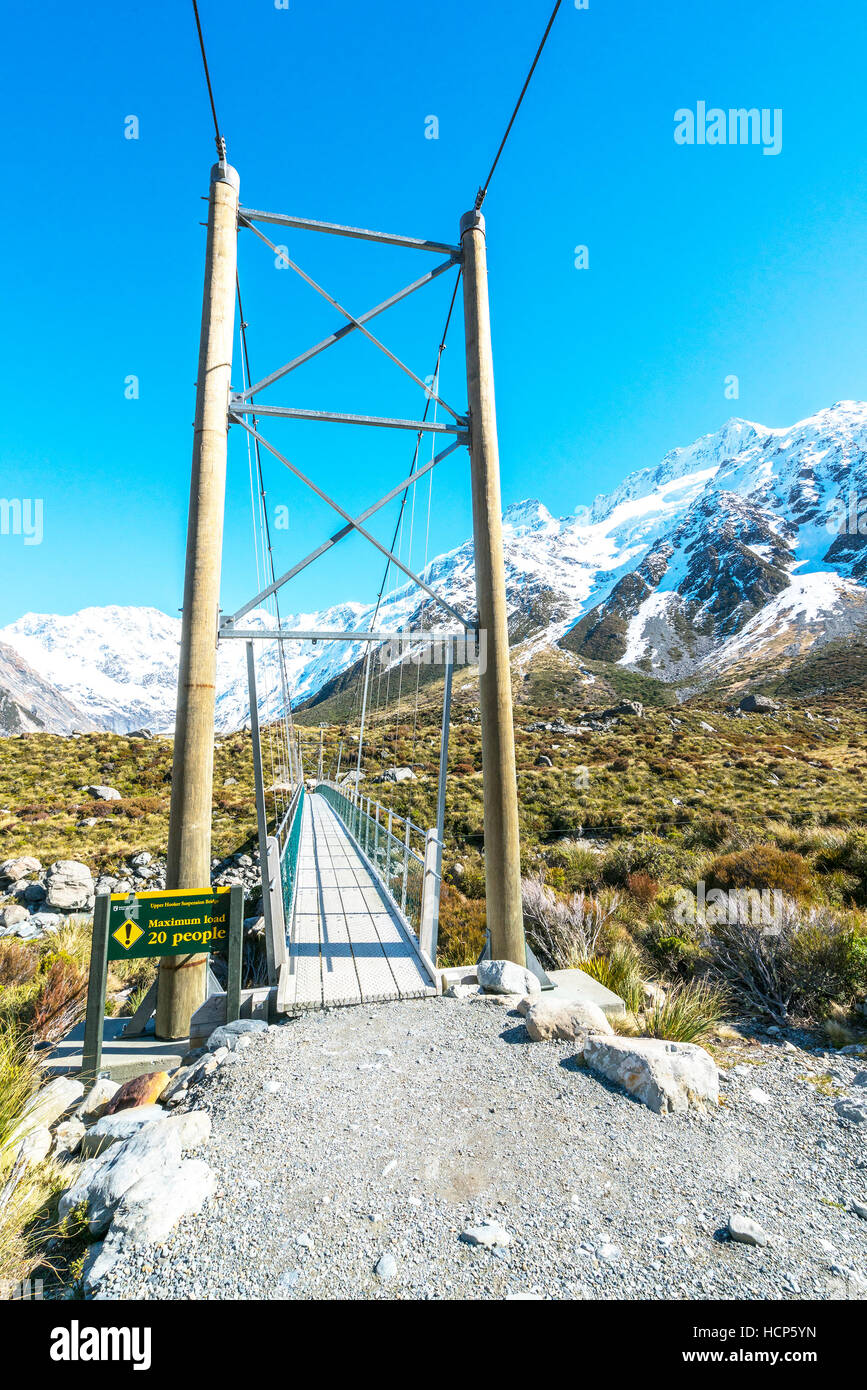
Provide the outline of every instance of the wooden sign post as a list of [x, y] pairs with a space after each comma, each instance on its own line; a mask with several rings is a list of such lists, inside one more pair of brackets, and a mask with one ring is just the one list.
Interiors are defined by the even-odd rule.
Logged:
[[94, 1082], [101, 1068], [104, 1015], [109, 961], [150, 957], [187, 956], [226, 951], [228, 967], [226, 1021], [239, 1018], [243, 943], [244, 890], [238, 885], [230, 888], [98, 895], [95, 904], [82, 1063], [80, 1078], [86, 1085]]

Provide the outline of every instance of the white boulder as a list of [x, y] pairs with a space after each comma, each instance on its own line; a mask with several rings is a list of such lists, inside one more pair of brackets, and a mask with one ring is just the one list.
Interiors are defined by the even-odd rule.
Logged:
[[104, 1115], [88, 1130], [81, 1143], [81, 1153], [86, 1158], [91, 1158], [115, 1144], [122, 1143], [138, 1134], [146, 1126], [164, 1120], [167, 1114], [161, 1106], [153, 1104], [130, 1108], [111, 1115]]
[[121, 800], [121, 793], [114, 788], [104, 785], [85, 785], [81, 790], [96, 800], [110, 801]]
[[27, 1105], [18, 1124], [7, 1142], [11, 1144], [18, 1142], [35, 1128], [50, 1128], [61, 1116], [81, 1099], [84, 1091], [83, 1084], [68, 1077], [62, 1076], [54, 1079], [35, 1094]]
[[591, 1001], [579, 1001], [547, 1000], [543, 997], [536, 1002], [532, 1002], [524, 1014], [528, 1034], [533, 1041], [563, 1040], [568, 1041], [586, 1040], [588, 1034], [613, 1035], [613, 1029], [601, 1007]]
[[482, 960], [477, 967], [478, 984], [484, 989], [499, 994], [538, 995], [542, 992], [540, 982], [532, 972], [508, 960]]
[[77, 861], [56, 861], [48, 871], [46, 901], [49, 906], [65, 911], [86, 911], [92, 904], [94, 893], [94, 882], [89, 867]]
[[692, 1104], [719, 1104], [719, 1079], [716, 1064], [708, 1053], [697, 1045], [660, 1039], [592, 1036], [587, 1041], [584, 1051], [585, 1061], [595, 1073], [620, 1086], [657, 1113], [685, 1113]]
[[76, 1112], [81, 1117], [88, 1119], [98, 1119], [102, 1114], [121, 1086], [107, 1077], [99, 1077], [90, 1089]]

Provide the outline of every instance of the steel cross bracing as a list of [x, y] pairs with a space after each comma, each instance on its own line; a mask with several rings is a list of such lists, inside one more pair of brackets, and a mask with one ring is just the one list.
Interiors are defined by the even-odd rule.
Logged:
[[[379, 634], [357, 632], [304, 634], [239, 632], [236, 623], [328, 550], [354, 531], [361, 535], [455, 620], [467, 636], [475, 636], [474, 626], [363, 527], [366, 520], [463, 445], [469, 446], [469, 419], [457, 412], [363, 325], [461, 262], [461, 248], [446, 243], [321, 222], [286, 215], [239, 208], [238, 224], [249, 229], [289, 267], [343, 315], [347, 322], [323, 340], [239, 393], [229, 395], [228, 422], [239, 424], [345, 520], [346, 524], [219, 624], [218, 637], [251, 640], [380, 640]], [[245, 417], [265, 416], [380, 427], [415, 431], [420, 439], [423, 433], [455, 435], [454, 441], [423, 466], [418, 468], [354, 518], [262, 436]], [[412, 420], [253, 404], [253, 397], [356, 330], [360, 332], [453, 418], [451, 422]], [[363, 314], [355, 317], [255, 226], [254, 221], [263, 222], [449, 255], [447, 260]], [[427, 633], [402, 633], [415, 640], [426, 640]], [[383, 641], [395, 634], [382, 634]]]

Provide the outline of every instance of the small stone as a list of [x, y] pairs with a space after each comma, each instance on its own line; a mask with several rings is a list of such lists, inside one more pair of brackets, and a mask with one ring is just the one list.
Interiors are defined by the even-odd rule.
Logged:
[[61, 1160], [71, 1157], [77, 1152], [86, 1132], [85, 1125], [76, 1117], [58, 1124], [54, 1132], [54, 1144], [53, 1153], [55, 1157]]
[[867, 1121], [867, 1104], [858, 1104], [846, 1098], [840, 1098], [835, 1103], [835, 1110], [840, 1118], [855, 1124], [861, 1124]]
[[773, 1103], [770, 1095], [759, 1087], [753, 1087], [748, 1092], [748, 1098], [754, 1102], [763, 1106]]
[[607, 1242], [599, 1246], [596, 1252], [597, 1257], [609, 1263], [613, 1263], [619, 1260], [622, 1254], [620, 1247], [613, 1243]]
[[862, 1219], [867, 1220], [867, 1203], [861, 1203], [853, 1200], [851, 1204], [851, 1208], [855, 1215]]
[[736, 1213], [732, 1213], [728, 1218], [727, 1227], [730, 1239], [736, 1242], [753, 1246], [764, 1247], [769, 1244], [769, 1237], [760, 1224], [748, 1216]]
[[384, 1282], [392, 1280], [397, 1275], [397, 1265], [395, 1259], [390, 1253], [386, 1252], [379, 1257], [374, 1267], [374, 1272], [377, 1278]]
[[500, 1223], [493, 1221], [486, 1221], [479, 1226], [467, 1228], [460, 1236], [461, 1240], [473, 1246], [481, 1246], [488, 1249], [500, 1246], [508, 1246], [511, 1242], [512, 1236]]

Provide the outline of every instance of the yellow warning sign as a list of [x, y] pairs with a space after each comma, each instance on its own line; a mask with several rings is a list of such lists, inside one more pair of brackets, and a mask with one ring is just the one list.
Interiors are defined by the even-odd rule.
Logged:
[[124, 950], [129, 950], [145, 933], [137, 924], [127, 919], [122, 925], [115, 930], [112, 934], [114, 938]]

